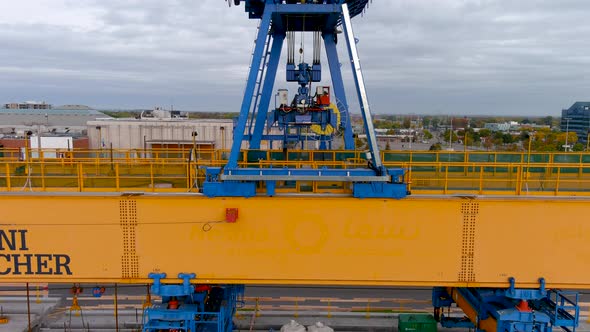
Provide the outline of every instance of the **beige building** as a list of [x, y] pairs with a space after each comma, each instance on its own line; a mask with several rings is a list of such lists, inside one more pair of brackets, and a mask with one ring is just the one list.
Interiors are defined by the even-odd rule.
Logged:
[[232, 140], [233, 120], [229, 119], [177, 119], [173, 118], [161, 119], [101, 119], [87, 122], [90, 149], [107, 148], [121, 149], [182, 148], [190, 148], [193, 144], [193, 133], [196, 132], [195, 143], [200, 149], [231, 149]]

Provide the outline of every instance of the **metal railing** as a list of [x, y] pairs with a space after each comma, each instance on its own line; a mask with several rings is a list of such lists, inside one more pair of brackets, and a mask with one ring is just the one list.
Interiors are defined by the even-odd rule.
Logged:
[[[2, 149], [0, 153], [0, 191], [62, 191], [85, 192], [198, 192], [204, 179], [204, 166], [224, 166], [228, 150], [114, 150], [88, 150], [30, 149], [26, 151], [14, 149]], [[457, 152], [417, 152], [383, 151], [382, 155], [385, 165], [392, 168], [400, 167], [406, 170], [406, 179], [412, 192], [430, 194], [546, 195], [590, 195], [590, 153], [535, 153]], [[312, 168], [349, 168], [366, 167], [363, 151], [274, 151], [242, 151], [240, 166], [262, 168], [269, 167]], [[278, 183], [277, 192], [324, 192], [351, 193], [350, 183], [328, 182], [286, 182]]]
[[[187, 149], [48, 149], [0, 148], [0, 161], [11, 161], [25, 160], [27, 155], [31, 159], [51, 162], [56, 160], [89, 161], [103, 160], [108, 161], [130, 161], [143, 162], [155, 160], [179, 162], [196, 157], [200, 160], [209, 160], [226, 161], [231, 150], [220, 150], [202, 149], [197, 146], [194, 151]], [[478, 162], [511, 163], [590, 163], [590, 152], [525, 152], [465, 151], [380, 151], [382, 159], [385, 163], [398, 162]], [[348, 159], [364, 159], [365, 150], [336, 150], [330, 151], [290, 150], [286, 152], [279, 150], [243, 150], [240, 161], [251, 161], [260, 159], [267, 160], [304, 161], [344, 161]]]

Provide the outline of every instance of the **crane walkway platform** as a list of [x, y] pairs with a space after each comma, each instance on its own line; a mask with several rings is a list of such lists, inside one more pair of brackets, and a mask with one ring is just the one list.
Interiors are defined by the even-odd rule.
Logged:
[[[36, 158], [23, 158], [24, 151], [0, 149], [0, 191], [9, 192], [64, 192], [198, 192], [205, 178], [204, 167], [210, 166], [221, 167], [227, 162], [228, 150], [201, 150], [193, 154], [186, 150], [42, 150], [35, 153]], [[551, 196], [590, 196], [590, 153], [560, 153], [450, 152], [446, 151], [422, 152], [382, 151], [382, 158], [386, 167], [405, 169], [410, 191], [416, 194], [449, 194]], [[351, 169], [367, 166], [362, 151], [272, 151], [243, 151], [239, 167], [270, 168], [279, 169], [283, 167], [321, 171], [323, 169]], [[352, 193], [349, 182], [311, 181], [281, 181], [277, 186], [277, 193]]]

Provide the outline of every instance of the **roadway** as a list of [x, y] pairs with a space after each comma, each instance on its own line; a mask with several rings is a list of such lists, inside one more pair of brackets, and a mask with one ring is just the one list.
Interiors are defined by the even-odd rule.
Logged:
[[[268, 326], [277, 327], [291, 319], [296, 319], [307, 324], [320, 320], [331, 323], [335, 326], [358, 323], [359, 330], [382, 330], [383, 325], [392, 326], [392, 319], [400, 312], [432, 312], [430, 288], [335, 287], [293, 286], [247, 286], [245, 296], [245, 302], [235, 319], [242, 329], [252, 324], [261, 329]], [[71, 315], [69, 309], [72, 303], [71, 284], [51, 284], [47, 288], [32, 286], [30, 291], [31, 303], [38, 306], [42, 303], [53, 303], [51, 311], [40, 321], [41, 331], [57, 331], [68, 325], [73, 327], [85, 322], [96, 328], [101, 327], [108, 329], [114, 327], [114, 285], [107, 283], [104, 297], [94, 298], [91, 293], [96, 285], [90, 284], [80, 285], [85, 289], [78, 299], [82, 310], [82, 315]], [[146, 285], [128, 285], [122, 284], [117, 287], [118, 292], [117, 303], [120, 324], [126, 327], [120, 331], [132, 330], [141, 322], [142, 306], [146, 293]], [[0, 286], [1, 301], [8, 305], [6, 296], [21, 298], [22, 303], [21, 318], [26, 311], [26, 293], [24, 285]], [[580, 299], [582, 306], [580, 323], [586, 322], [590, 297], [590, 293], [582, 293]], [[457, 307], [452, 311], [458, 315], [463, 315]], [[260, 315], [252, 316], [256, 309], [260, 310]], [[260, 299], [258, 306], [255, 299]], [[585, 324], [582, 330], [587, 330]]]
[[[432, 311], [431, 298], [431, 288], [357, 287], [295, 286], [264, 286], [247, 286], [245, 292], [246, 306], [253, 307], [256, 299], [260, 299], [260, 310], [280, 310], [291, 309], [296, 304], [303, 311], [311, 308], [332, 306], [334, 310], [348, 311], [366, 307], [367, 302], [372, 310], [387, 309], [394, 311]], [[118, 285], [118, 304], [121, 308], [130, 307], [141, 307], [146, 294], [146, 285]], [[113, 303], [114, 297], [114, 285], [105, 285], [106, 291], [102, 298], [94, 298], [91, 293], [94, 285], [82, 285], [84, 291], [79, 298], [80, 305], [90, 307], [104, 307]], [[48, 292], [41, 295], [43, 297], [68, 299], [65, 304], [71, 303], [71, 284], [53, 284], [48, 286]], [[9, 295], [26, 296], [25, 286], [12, 286], [8, 287], [0, 287], [0, 294]], [[581, 291], [579, 301], [585, 308], [590, 301], [590, 292]], [[30, 295], [33, 302], [37, 296], [37, 291], [35, 287], [31, 287]], [[581, 314], [588, 314], [583, 309]]]

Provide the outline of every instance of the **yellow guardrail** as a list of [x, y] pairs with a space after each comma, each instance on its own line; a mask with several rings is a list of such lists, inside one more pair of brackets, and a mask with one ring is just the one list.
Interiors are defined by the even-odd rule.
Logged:
[[[190, 159], [221, 161], [227, 160], [231, 150], [188, 149], [50, 149], [0, 148], [0, 160], [6, 161], [10, 160], [15, 161], [29, 159], [42, 160], [50, 162], [60, 159], [68, 159], [74, 161], [141, 161], [181, 162]], [[492, 151], [380, 151], [383, 162], [457, 162], [530, 163], [590, 163], [590, 152], [550, 152], [526, 151], [514, 152]], [[285, 152], [281, 150], [245, 150], [241, 152], [240, 160], [247, 161], [259, 160], [316, 161], [343, 161], [349, 159], [364, 159], [365, 151], [357, 150], [332, 150], [328, 151], [312, 150], [290, 150]]]
[[[126, 192], [130, 191], [151, 192], [197, 192], [204, 182], [204, 166], [223, 166], [230, 151], [222, 150], [187, 151], [183, 150], [80, 150], [65, 151], [54, 149], [30, 149], [26, 151], [3, 149], [0, 153], [0, 191], [21, 191]], [[439, 194], [566, 195], [590, 195], [590, 153], [530, 153], [511, 153], [479, 152], [421, 152], [383, 151], [384, 162], [387, 167], [400, 167], [406, 170], [406, 180], [412, 193]], [[341, 168], [365, 167], [364, 153], [359, 151], [251, 151], [242, 151], [240, 167]], [[315, 192], [349, 193], [351, 189], [349, 183], [304, 181], [278, 183], [277, 192]], [[516, 162], [500, 162], [507, 159], [514, 159]]]

